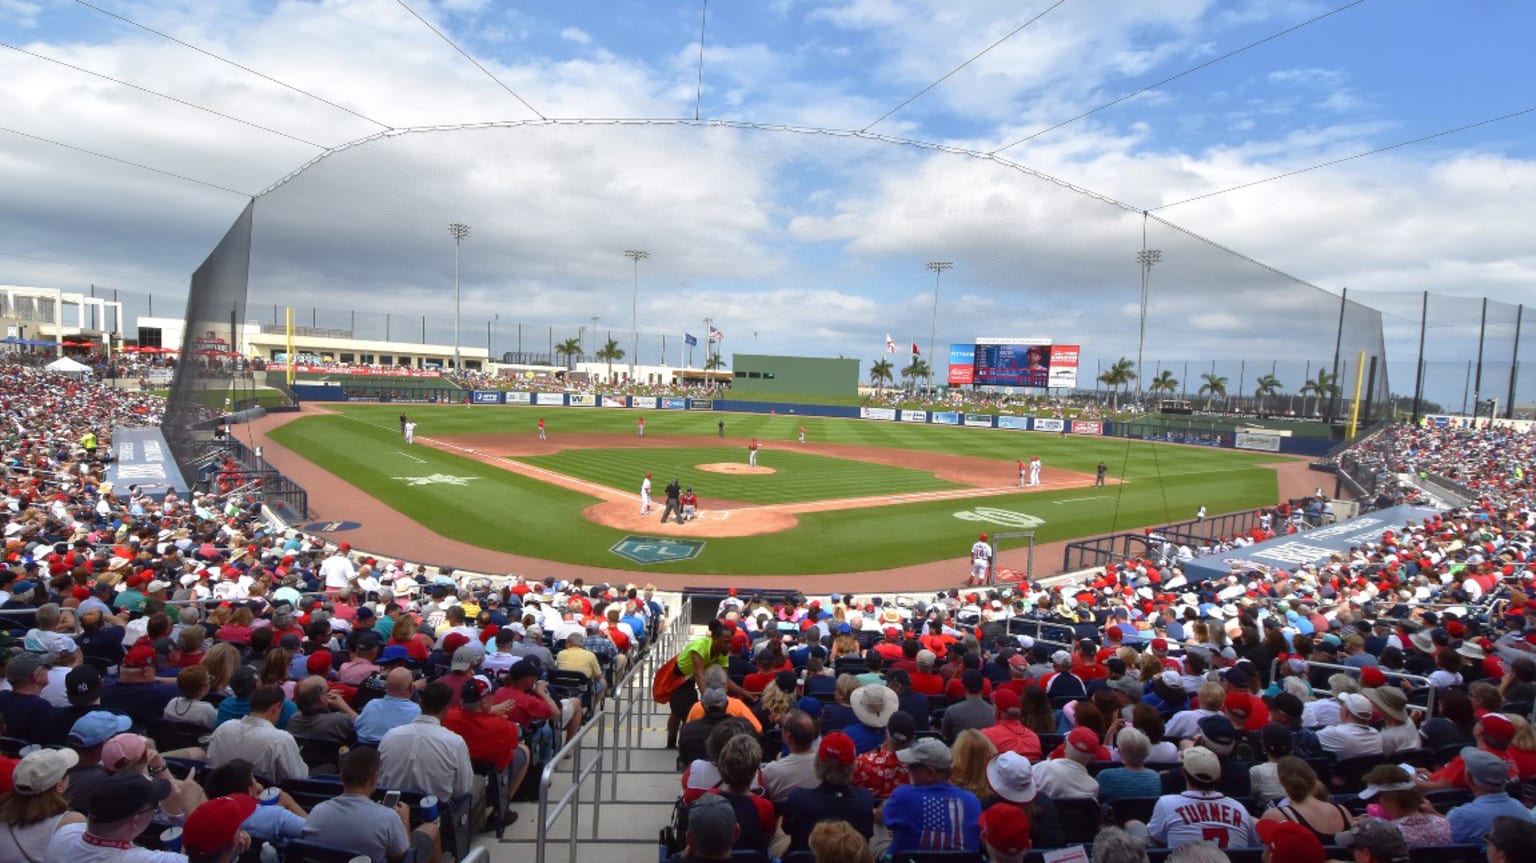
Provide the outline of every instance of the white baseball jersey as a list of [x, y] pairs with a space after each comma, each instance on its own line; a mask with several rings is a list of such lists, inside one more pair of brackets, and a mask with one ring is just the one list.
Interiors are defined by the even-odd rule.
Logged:
[[1180, 794], [1163, 796], [1159, 798], [1148, 826], [1149, 835], [1155, 840], [1172, 849], [1198, 841], [1209, 841], [1221, 848], [1251, 847], [1259, 844], [1252, 817], [1242, 805], [1215, 790], [1209, 792], [1188, 790]]
[[991, 548], [986, 542], [978, 541], [972, 545], [971, 556], [974, 564], [984, 565], [990, 560], [991, 554]]
[[642, 496], [648, 498], [650, 497], [652, 486], [651, 478], [647, 477], [642, 480], [641, 491]]

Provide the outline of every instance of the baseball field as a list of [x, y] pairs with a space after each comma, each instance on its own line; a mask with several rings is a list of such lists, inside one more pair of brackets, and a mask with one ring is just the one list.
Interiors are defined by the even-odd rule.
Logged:
[[[589, 408], [337, 405], [268, 430], [270, 440], [345, 482], [346, 493], [310, 500], [317, 518], [345, 520], [351, 493], [367, 495], [430, 532], [473, 546], [551, 561], [636, 571], [693, 574], [819, 574], [887, 569], [961, 557], [979, 532], [1033, 528], [1040, 544], [1190, 518], [1201, 505], [1213, 514], [1272, 504], [1279, 498], [1276, 466], [1284, 456], [1086, 436], [772, 415], [645, 410], [646, 436], [636, 436], [637, 411]], [[699, 518], [684, 524], [660, 524], [665, 486], [675, 478], [698, 493]], [[1042, 458], [1041, 485], [1019, 489], [1016, 461]], [[639, 488], [647, 471], [652, 475], [654, 510], [640, 515]], [[402, 411], [417, 423], [416, 443], [407, 447], [398, 427]], [[408, 555], [414, 541], [408, 530], [391, 534], [400, 555]], [[747, 467], [747, 443], [755, 436], [761, 443], [757, 471]], [[1108, 467], [1106, 486], [1094, 487], [1095, 468], [1102, 461]], [[999, 566], [1023, 565], [1010, 558], [1007, 544], [999, 554]], [[549, 439], [537, 440], [536, 422], [544, 417]], [[804, 424], [808, 442], [795, 440]]]

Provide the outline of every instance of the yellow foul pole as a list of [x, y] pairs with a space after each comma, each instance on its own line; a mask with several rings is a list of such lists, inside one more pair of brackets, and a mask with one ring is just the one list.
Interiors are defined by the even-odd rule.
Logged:
[[1352, 408], [1348, 428], [1347, 439], [1351, 439], [1356, 435], [1363, 384], [1365, 354], [1360, 352], [1357, 358], [1357, 377], [1354, 391]]
[[286, 307], [286, 327], [285, 331], [286, 339], [286, 384], [291, 387], [294, 381], [295, 348], [294, 341], [294, 312], [292, 307]]

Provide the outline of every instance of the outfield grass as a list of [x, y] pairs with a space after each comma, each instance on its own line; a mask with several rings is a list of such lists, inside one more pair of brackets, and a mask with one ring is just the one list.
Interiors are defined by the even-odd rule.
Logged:
[[758, 465], [775, 469], [775, 473], [763, 475], [724, 474], [697, 470], [696, 465], [708, 463], [746, 463], [747, 452], [741, 447], [682, 447], [673, 449], [629, 448], [565, 450], [553, 455], [516, 459], [527, 463], [634, 494], [645, 472], [654, 472], [653, 485], [658, 493], [674, 477], [694, 486], [706, 506], [709, 498], [767, 504], [908, 493], [958, 488], [963, 486], [934, 478], [932, 473], [895, 466], [808, 454], [788, 449], [761, 450]]
[[[1067, 469], [1090, 473], [1101, 459], [1124, 485], [802, 514], [795, 529], [774, 535], [710, 540], [696, 560], [640, 568], [607, 551], [628, 533], [585, 522], [579, 512], [597, 499], [452, 454], [418, 446], [406, 451], [398, 432], [399, 406], [344, 405], [340, 417], [305, 417], [272, 432], [275, 439], [435, 532], [480, 546], [545, 559], [618, 568], [704, 574], [823, 573], [885, 568], [962, 556], [979, 531], [996, 532], [1000, 525], [955, 517], [986, 506], [1038, 518], [1037, 542], [1045, 543], [1190, 518], [1201, 505], [1216, 513], [1275, 503], [1278, 494], [1275, 473], [1258, 465], [1280, 459], [1276, 455], [1155, 444], [1117, 439], [859, 421], [700, 412], [646, 412], [648, 435], [699, 435], [697, 442], [679, 441], [686, 448], [715, 448], [715, 423], [723, 418], [732, 437], [756, 435], [770, 442], [791, 440], [802, 421], [811, 440], [998, 458], [1005, 476], [1014, 459], [1039, 454], [1047, 470]], [[566, 432], [633, 433], [634, 412], [613, 409], [409, 406], [420, 436], [513, 432], [533, 437], [536, 418], [545, 417], [553, 442]], [[463, 486], [413, 486], [398, 478], [435, 475], [470, 477]], [[1003, 553], [1000, 565], [1023, 566], [1022, 553]], [[1038, 571], [1054, 571], [1060, 561], [1037, 560]], [[655, 459], [667, 450], [647, 449], [630, 451]], [[629, 474], [621, 490], [637, 483], [642, 471]]]

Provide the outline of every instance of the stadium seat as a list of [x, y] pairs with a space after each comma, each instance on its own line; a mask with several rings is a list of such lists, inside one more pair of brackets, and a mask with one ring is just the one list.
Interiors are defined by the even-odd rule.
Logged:
[[1423, 847], [1410, 849], [1409, 858], [1410, 863], [1482, 863], [1486, 858], [1485, 846], [1478, 844], [1457, 844]]
[[338, 796], [342, 793], [342, 785], [337, 777], [319, 777], [304, 779], [288, 779], [278, 786], [293, 798], [298, 805], [307, 811], [320, 803]]
[[1384, 763], [1397, 763], [1396, 760], [1377, 755], [1372, 755], [1340, 760], [1329, 766], [1328, 787], [1334, 793], [1356, 793], [1364, 787], [1363, 776], [1372, 769]]
[[1126, 822], [1132, 820], [1138, 820], [1145, 823], [1150, 821], [1154, 809], [1159, 797], [1140, 797], [1138, 798], [1123, 798], [1115, 800], [1109, 807], [1112, 819], [1115, 825], [1123, 827]]
[[11, 758], [19, 758], [21, 750], [30, 745], [30, 742], [19, 738], [5, 736], [0, 738], [0, 753]]
[[340, 761], [347, 747], [343, 742], [332, 739], [296, 737], [302, 760], [310, 769], [311, 775], [321, 775], [339, 773]]
[[147, 734], [155, 743], [158, 750], [162, 752], [174, 751], [179, 749], [204, 747], [212, 731], [200, 724], [158, 717], [147, 722]]
[[1053, 799], [1062, 829], [1063, 841], [1069, 844], [1090, 844], [1101, 825], [1103, 812], [1100, 804], [1094, 799]]
[[471, 761], [474, 773], [485, 778], [484, 797], [490, 825], [498, 840], [504, 837], [507, 811], [510, 802], [509, 777], [506, 770], [497, 770], [492, 763], [481, 761]]
[[357, 856], [355, 852], [344, 848], [334, 847], [304, 840], [290, 840], [285, 847], [283, 858], [284, 863], [348, 863]]
[[894, 854], [892, 858], [892, 863], [983, 863], [984, 859], [979, 852], [963, 851], [906, 851]]
[[815, 863], [815, 856], [813, 852], [809, 850], [801, 850], [787, 853], [782, 857], [780, 863]]

